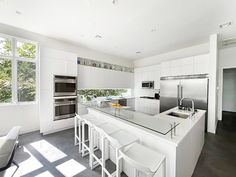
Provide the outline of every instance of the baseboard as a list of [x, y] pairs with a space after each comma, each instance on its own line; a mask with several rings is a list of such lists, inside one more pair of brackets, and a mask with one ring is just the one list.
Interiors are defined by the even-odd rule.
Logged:
[[236, 114], [236, 112], [230, 111], [226, 111], [222, 110], [222, 112], [230, 113], [235, 114]]
[[35, 128], [35, 129], [26, 130], [24, 131], [20, 131], [20, 135], [23, 134], [29, 133], [37, 131], [39, 131], [39, 128]]
[[58, 129], [48, 131], [42, 132], [40, 132], [44, 135], [46, 135], [58, 132], [65, 130], [70, 129], [74, 127], [74, 125], [73, 125], [71, 126], [70, 126]]

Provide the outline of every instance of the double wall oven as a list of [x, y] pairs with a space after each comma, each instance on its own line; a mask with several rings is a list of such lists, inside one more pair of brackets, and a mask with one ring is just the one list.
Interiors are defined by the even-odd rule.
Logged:
[[76, 77], [68, 76], [63, 76], [55, 75], [54, 78], [54, 121], [64, 119], [70, 118], [74, 117], [76, 112], [77, 106], [77, 91], [76, 93], [77, 87], [77, 81]]

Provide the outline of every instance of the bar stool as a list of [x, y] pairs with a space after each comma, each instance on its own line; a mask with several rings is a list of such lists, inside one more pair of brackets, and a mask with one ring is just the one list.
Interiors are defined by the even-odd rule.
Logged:
[[[120, 167], [119, 164], [119, 160], [123, 159], [126, 161], [135, 168], [135, 177], [136, 177], [139, 171], [140, 171], [144, 172], [147, 176], [148, 177], [153, 177], [162, 165], [163, 165], [163, 177], [167, 176], [166, 175], [166, 157], [162, 154], [147, 147], [136, 142], [131, 145], [122, 149], [118, 152], [118, 163], [117, 161], [118, 167], [118, 171]], [[119, 174], [116, 175], [119, 176]]]
[[[101, 159], [99, 159], [92, 155], [92, 158], [95, 158], [95, 159], [102, 167], [102, 177], [106, 176], [105, 175], [105, 174], [110, 177], [113, 177], [120, 173], [119, 172], [120, 169], [117, 168], [115, 172], [111, 174], [108, 171], [105, 166], [105, 142], [108, 142], [110, 146], [108, 147], [112, 147], [115, 149], [116, 157], [116, 166], [118, 167], [117, 163], [121, 163], [120, 162], [118, 158], [118, 151], [122, 148], [131, 144], [138, 141], [138, 138], [130, 134], [131, 133], [123, 130], [120, 130], [110, 134], [106, 132], [103, 128], [104, 125], [101, 126], [95, 126], [94, 129], [98, 132], [100, 136], [102, 141], [101, 145], [101, 149], [102, 155]], [[93, 154], [93, 152], [91, 153]]]
[[[104, 145], [101, 143], [105, 143], [103, 140], [103, 134], [105, 133], [109, 135], [118, 131], [120, 131], [120, 128], [117, 126], [111, 123], [107, 123], [102, 125], [96, 126], [94, 126], [94, 129], [95, 131], [98, 135], [98, 140], [99, 138], [101, 142], [100, 151], [101, 149], [102, 155], [101, 153], [102, 157], [103, 158], [99, 158], [95, 155], [95, 151], [92, 147], [91, 150], [91, 158], [92, 156], [91, 162], [92, 160], [91, 164], [92, 164], [91, 168], [92, 170], [99, 165], [103, 166], [102, 165], [102, 159], [106, 158], [105, 157], [105, 148], [104, 150], [102, 149], [106, 147], [105, 146], [105, 144]], [[91, 139], [94, 140], [94, 138], [92, 136], [95, 134], [91, 134]], [[94, 162], [95, 159], [95, 164]]]
[[[90, 160], [91, 162], [91, 157], [90, 150], [95, 147], [94, 146], [93, 139], [91, 139], [91, 135], [93, 134], [93, 128], [94, 126], [98, 126], [106, 123], [107, 122], [101, 119], [98, 119], [98, 118], [91, 114], [86, 114], [81, 116], [80, 115], [81, 120], [82, 130], [82, 134], [81, 149], [82, 157], [84, 157], [89, 154], [90, 156]], [[85, 125], [88, 125], [88, 137], [86, 140], [85, 137]], [[89, 143], [88, 145], [85, 143]]]
[[79, 153], [81, 153], [81, 143], [82, 139], [81, 134], [81, 124], [82, 118], [81, 120], [80, 114], [79, 116], [76, 112], [74, 119], [74, 146], [75, 146], [79, 145]]

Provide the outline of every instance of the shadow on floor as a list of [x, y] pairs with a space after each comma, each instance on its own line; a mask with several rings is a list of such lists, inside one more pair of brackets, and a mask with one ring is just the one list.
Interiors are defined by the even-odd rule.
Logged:
[[[101, 177], [101, 169], [102, 168], [98, 167], [92, 171], [88, 165], [89, 160], [88, 157], [82, 158], [78, 151], [78, 147], [74, 147], [74, 133], [73, 129], [63, 131], [43, 136], [39, 132], [35, 132], [26, 134], [19, 136], [20, 148], [16, 152], [14, 159], [20, 164], [20, 168], [17, 171], [14, 177], [20, 177], [18, 176], [27, 177], [62, 177], [66, 176], [85, 177]], [[10, 177], [15, 170], [15, 166], [11, 166], [5, 173], [0, 174], [1, 177]], [[114, 164], [108, 161], [107, 169], [114, 169]], [[122, 177], [126, 177], [126, 175], [122, 173]]]

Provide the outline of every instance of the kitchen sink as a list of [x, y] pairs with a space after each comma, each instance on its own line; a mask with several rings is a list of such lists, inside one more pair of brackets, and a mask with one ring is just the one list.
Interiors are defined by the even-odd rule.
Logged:
[[185, 114], [177, 112], [169, 112], [171, 113], [167, 114], [168, 115], [180, 118], [187, 119], [190, 115], [189, 114]]

